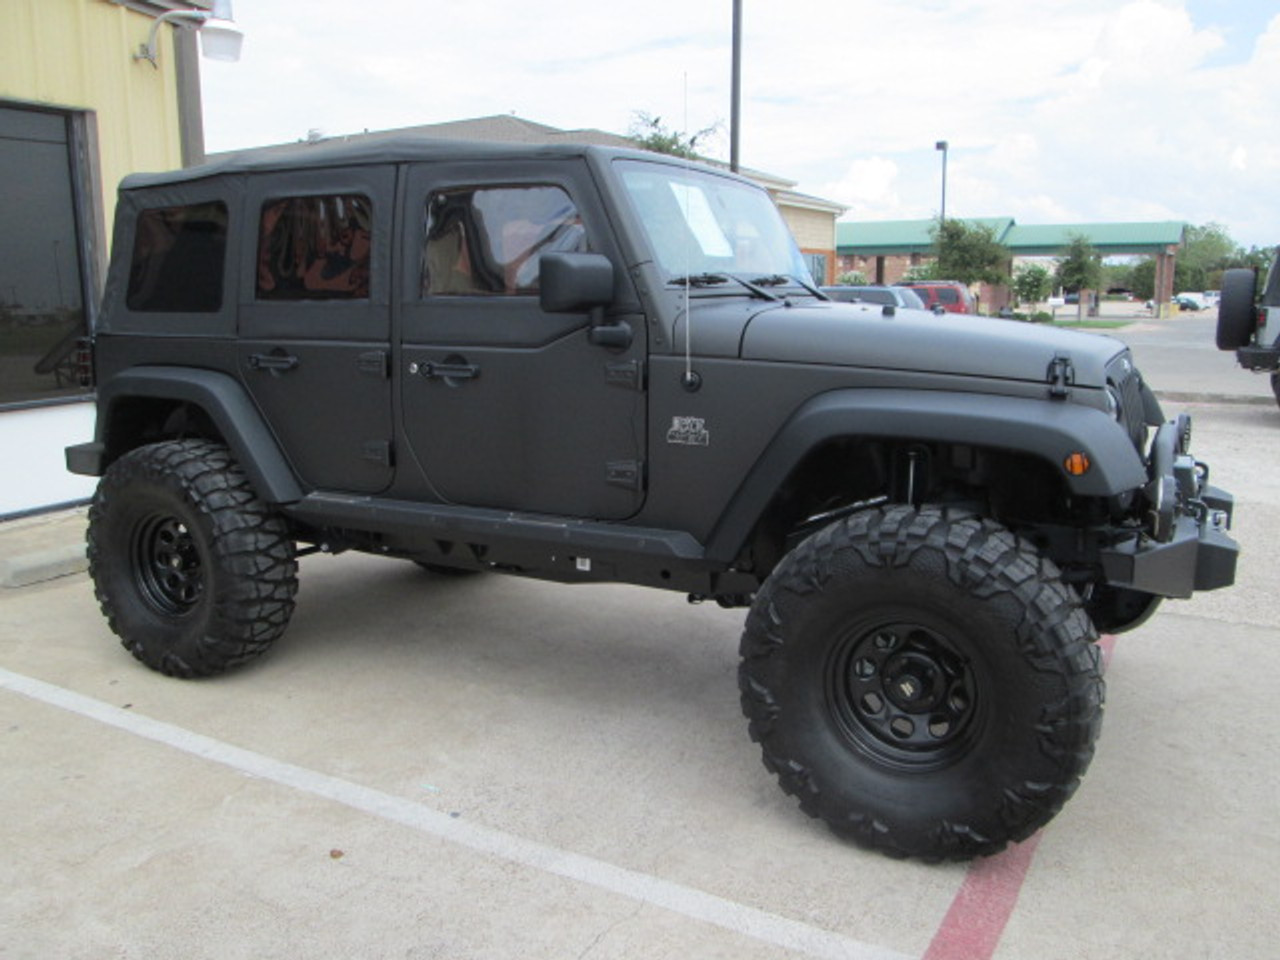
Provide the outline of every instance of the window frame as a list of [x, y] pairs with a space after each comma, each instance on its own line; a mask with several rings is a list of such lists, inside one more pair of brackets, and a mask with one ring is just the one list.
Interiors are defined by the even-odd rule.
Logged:
[[[535, 298], [539, 295], [540, 275], [529, 285], [500, 290], [427, 290], [427, 269], [433, 203], [436, 197], [464, 194], [469, 197], [469, 206], [474, 212], [476, 195], [506, 192], [541, 190], [555, 191], [561, 195], [572, 210], [572, 220], [576, 220], [580, 231], [580, 242], [572, 252], [589, 252], [591, 248], [590, 238], [580, 209], [571, 192], [559, 183], [482, 184], [471, 186], [459, 186], [427, 191], [417, 214], [420, 226], [420, 240], [416, 252], [418, 256], [419, 300], [425, 300], [453, 297], [488, 298]], [[524, 259], [516, 265], [516, 270], [534, 256], [540, 257], [546, 250], [544, 240], [523, 250]], [[508, 270], [517, 261], [513, 258], [509, 261], [496, 261], [488, 266]], [[559, 229], [571, 221], [563, 219], [555, 229]], [[487, 238], [493, 240], [492, 232], [485, 230]], [[503, 221], [502, 226], [507, 226], [515, 221]], [[474, 248], [467, 244], [468, 251]], [[472, 274], [476, 272], [473, 263]]]
[[507, 160], [422, 161], [408, 164], [404, 182], [397, 291], [402, 341], [407, 344], [476, 345], [537, 348], [589, 325], [589, 314], [551, 314], [541, 311], [536, 297], [450, 296], [421, 297], [421, 244], [426, 197], [434, 192], [495, 187], [556, 186], [567, 193], [582, 220], [589, 250], [606, 256], [615, 266], [615, 312], [638, 313], [642, 310], [634, 286], [630, 283], [610, 220], [611, 210], [606, 206], [586, 158], [558, 156], [538, 160], [523, 156]]
[[[132, 239], [126, 270], [126, 284], [123, 296], [125, 307], [131, 313], [143, 315], [163, 314], [200, 315], [218, 314], [222, 311], [226, 297], [226, 272], [229, 259], [227, 247], [231, 230], [231, 212], [226, 200], [213, 199], [199, 202], [149, 206], [136, 211], [133, 222]], [[139, 258], [139, 240], [142, 234], [143, 220], [158, 213], [168, 213], [172, 211], [190, 210], [199, 207], [221, 207], [222, 213], [220, 283], [210, 285], [211, 289], [216, 289], [216, 299], [206, 307], [194, 308], [187, 306], [181, 309], [166, 305], [138, 305], [133, 301], [135, 268]], [[181, 241], [182, 231], [175, 237], [174, 248]], [[165, 255], [166, 267], [173, 247]]]
[[[364, 193], [340, 193], [330, 192], [265, 199], [257, 208], [256, 231], [256, 255], [254, 277], [254, 298], [256, 303], [290, 303], [305, 302], [309, 303], [333, 301], [354, 302], [368, 301], [371, 296], [373, 255], [373, 224], [379, 215], [373, 198]], [[353, 261], [352, 270], [362, 264], [365, 275], [363, 290], [349, 294], [339, 291], [329, 291], [305, 289], [295, 296], [284, 295], [264, 296], [261, 281], [261, 268], [263, 264], [263, 247], [264, 241], [263, 220], [269, 207], [278, 204], [287, 204], [297, 201], [324, 201], [328, 200], [361, 201], [366, 208], [368, 223], [367, 238], [368, 248], [362, 261]], [[308, 213], [308, 217], [314, 217], [315, 209]]]
[[[379, 163], [354, 166], [280, 171], [249, 177], [244, 196], [244, 216], [251, 227], [240, 232], [251, 236], [240, 249], [237, 312], [238, 336], [246, 339], [388, 341], [391, 335], [390, 301], [397, 172], [395, 164]], [[259, 236], [262, 208], [269, 202], [296, 197], [361, 194], [371, 203], [369, 298], [357, 299], [258, 300], [256, 296]]]
[[[70, 195], [75, 234], [70, 240], [78, 262], [82, 320], [80, 336], [91, 336], [96, 329], [106, 270], [106, 235], [100, 186], [101, 181], [96, 132], [96, 118], [94, 112], [11, 100], [0, 97], [0, 109], [17, 113], [36, 114], [61, 120], [65, 134], [64, 144], [67, 154]], [[94, 387], [77, 385], [65, 393], [46, 397], [30, 396], [0, 401], [0, 412], [16, 411], [78, 403], [93, 399]]]

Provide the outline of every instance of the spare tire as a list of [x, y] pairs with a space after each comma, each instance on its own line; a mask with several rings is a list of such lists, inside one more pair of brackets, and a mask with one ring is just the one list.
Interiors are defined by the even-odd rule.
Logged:
[[1256, 285], [1256, 275], [1253, 269], [1232, 269], [1224, 272], [1222, 277], [1216, 340], [1218, 350], [1235, 350], [1249, 343], [1256, 325], [1255, 295]]

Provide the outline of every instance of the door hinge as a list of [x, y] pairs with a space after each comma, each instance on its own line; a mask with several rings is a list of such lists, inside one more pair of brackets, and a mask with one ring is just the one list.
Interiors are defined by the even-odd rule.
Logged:
[[605, 364], [605, 378], [607, 384], [637, 391], [641, 391], [645, 388], [644, 366], [638, 359]]
[[606, 466], [607, 474], [606, 482], [610, 485], [634, 491], [643, 490], [643, 482], [644, 470], [642, 461], [631, 460], [609, 461]]
[[1074, 367], [1069, 356], [1063, 355], [1056, 355], [1049, 365], [1047, 373], [1047, 378], [1049, 385], [1049, 397], [1056, 399], [1065, 399], [1070, 393], [1069, 387], [1074, 385], [1075, 379]]
[[389, 374], [388, 354], [384, 351], [369, 351], [360, 353], [357, 357], [357, 368], [360, 373], [371, 375], [385, 380]]
[[387, 440], [365, 441], [362, 446], [362, 459], [383, 465], [387, 467], [392, 467], [394, 463], [394, 452], [393, 443]]

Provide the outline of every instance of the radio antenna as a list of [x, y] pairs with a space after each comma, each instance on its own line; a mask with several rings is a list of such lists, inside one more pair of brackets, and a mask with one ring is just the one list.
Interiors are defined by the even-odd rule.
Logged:
[[[685, 260], [683, 272], [685, 280], [683, 297], [684, 323], [685, 371], [681, 381], [685, 391], [694, 392], [699, 388], [702, 378], [692, 370], [691, 332], [692, 318], [690, 308], [690, 292], [692, 284], [690, 243], [691, 239], [691, 231], [689, 227], [691, 183], [682, 189], [682, 211], [685, 222], [684, 236], [684, 248]], [[688, 75], [686, 70], [683, 75], [683, 97], [684, 101], [683, 134], [686, 144], [688, 144]], [[692, 149], [687, 146], [686, 162], [692, 162]]]

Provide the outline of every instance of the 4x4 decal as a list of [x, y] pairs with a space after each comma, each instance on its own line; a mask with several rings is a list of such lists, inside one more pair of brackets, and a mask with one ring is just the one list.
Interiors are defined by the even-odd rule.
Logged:
[[673, 416], [671, 428], [667, 432], [666, 439], [668, 444], [695, 446], [709, 446], [710, 434], [705, 425], [704, 418]]

